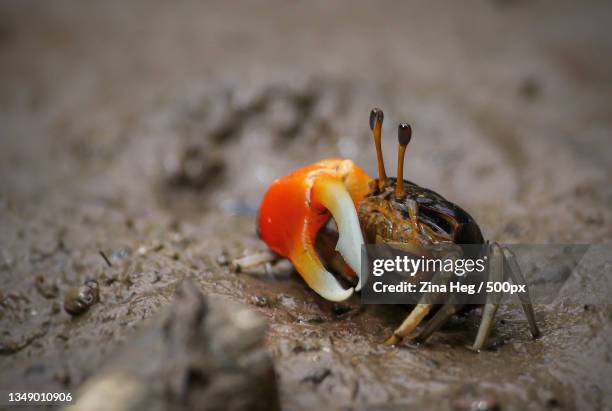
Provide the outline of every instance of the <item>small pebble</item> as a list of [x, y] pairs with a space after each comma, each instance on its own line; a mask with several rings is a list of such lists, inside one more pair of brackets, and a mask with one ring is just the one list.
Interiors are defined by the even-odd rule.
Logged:
[[491, 394], [487, 394], [474, 398], [465, 398], [455, 403], [454, 409], [458, 411], [498, 411], [500, 408], [499, 402], [495, 396]]
[[73, 316], [80, 315], [89, 309], [93, 305], [99, 301], [99, 286], [97, 280], [87, 280], [81, 287], [74, 287], [67, 292], [64, 301], [64, 308], [67, 313]]

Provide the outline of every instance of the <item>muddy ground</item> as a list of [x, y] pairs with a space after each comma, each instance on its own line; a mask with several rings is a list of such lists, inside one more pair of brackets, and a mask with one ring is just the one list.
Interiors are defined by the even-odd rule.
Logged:
[[[477, 2], [306, 2], [295, 4], [279, 1], [242, 5], [217, 3], [32, 1], [14, 0], [0, 4], [0, 388], [75, 391], [134, 330], [170, 303], [177, 281], [190, 276], [206, 292], [246, 304], [270, 322], [267, 341], [279, 378], [282, 407], [287, 410], [334, 409], [443, 409], [469, 407], [479, 399], [505, 409], [612, 409], [612, 307], [604, 304], [569, 304], [562, 298], [536, 309], [543, 337], [532, 342], [519, 308], [505, 307], [499, 315], [494, 349], [476, 354], [466, 348], [475, 335], [479, 312], [458, 319], [423, 346], [384, 347], [379, 344], [407, 312], [400, 307], [360, 307], [358, 297], [340, 305], [328, 303], [309, 290], [297, 275], [281, 265], [270, 276], [262, 272], [234, 274], [226, 261], [265, 248], [255, 235], [255, 212], [266, 186], [279, 175], [323, 157], [349, 157], [374, 173], [375, 158], [367, 125], [368, 110], [375, 104], [385, 109], [385, 149], [389, 168], [395, 169], [394, 123], [409, 120], [415, 132], [407, 157], [407, 177], [464, 206], [478, 220], [487, 238], [510, 243], [610, 243], [612, 239], [612, 110], [612, 7], [604, 2], [481, 1]], [[61, 308], [65, 293], [88, 278], [99, 280], [101, 302], [74, 320]], [[612, 264], [585, 271], [572, 287], [597, 280], [605, 292], [612, 292]]]

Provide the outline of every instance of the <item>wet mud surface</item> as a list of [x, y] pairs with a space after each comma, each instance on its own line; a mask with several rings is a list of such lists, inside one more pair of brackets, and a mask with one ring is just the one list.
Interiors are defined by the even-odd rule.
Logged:
[[[612, 407], [612, 310], [610, 305], [569, 304], [562, 298], [535, 310], [543, 336], [533, 342], [519, 307], [504, 307], [498, 315], [492, 350], [477, 353], [468, 350], [478, 326], [478, 310], [456, 319], [422, 346], [386, 347], [380, 344], [408, 312], [400, 306], [360, 306], [358, 295], [340, 305], [322, 300], [283, 262], [268, 271], [233, 273], [228, 264], [232, 259], [265, 249], [254, 233], [257, 205], [268, 184], [277, 177], [323, 157], [348, 157], [374, 174], [375, 157], [366, 120], [373, 105], [385, 108], [384, 144], [388, 168], [395, 169], [395, 123], [409, 120], [415, 129], [406, 164], [406, 176], [463, 206], [477, 219], [487, 239], [510, 243], [610, 243], [612, 239], [611, 54], [610, 7], [603, 2], [547, 4], [528, 1], [494, 1], [475, 3], [469, 10], [458, 3], [373, 6], [359, 2], [289, 6], [272, 2], [265, 7], [104, 2], [86, 5], [75, 2], [39, 3], [3, 2], [0, 21], [0, 113], [0, 388], [75, 391], [101, 368], [110, 354], [171, 303], [178, 282], [190, 277], [203, 292], [249, 306], [269, 323], [265, 341], [275, 363], [282, 409], [475, 409], [606, 409]], [[612, 293], [612, 267], [606, 264], [580, 273], [580, 278], [566, 285], [580, 292], [582, 284], [595, 281]], [[81, 293], [96, 280], [100, 299]], [[64, 310], [66, 300], [82, 314], [74, 316]], [[84, 299], [85, 309], [70, 298]]]

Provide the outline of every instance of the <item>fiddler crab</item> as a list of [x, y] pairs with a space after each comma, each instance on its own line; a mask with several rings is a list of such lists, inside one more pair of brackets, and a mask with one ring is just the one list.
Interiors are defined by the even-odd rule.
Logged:
[[[373, 136], [377, 155], [378, 179], [374, 179], [348, 159], [326, 159], [300, 169], [273, 182], [264, 197], [258, 216], [258, 234], [271, 251], [241, 258], [234, 261], [235, 267], [242, 269], [287, 258], [310, 287], [323, 298], [332, 301], [343, 301], [362, 288], [361, 269], [361, 251], [364, 244], [386, 245], [420, 256], [458, 256], [463, 250], [462, 245], [479, 244], [488, 248], [490, 259], [489, 280], [502, 281], [509, 277], [514, 282], [526, 284], [515, 258], [510, 250], [494, 242], [486, 242], [477, 223], [466, 211], [435, 192], [403, 179], [404, 156], [412, 135], [411, 125], [399, 123], [398, 132], [399, 147], [397, 178], [387, 177], [381, 146], [381, 133], [384, 116], [382, 110], [375, 108], [370, 113], [370, 126]], [[388, 345], [398, 345], [406, 336], [418, 342], [424, 342], [453, 316], [476, 306], [463, 304], [453, 301], [433, 301], [422, 298], [403, 322], [384, 343]], [[472, 348], [478, 351], [485, 347], [500, 302], [492, 294], [487, 296], [477, 334]], [[528, 293], [520, 299], [532, 335], [535, 339], [539, 334], [532, 305]], [[354, 286], [347, 289], [343, 288], [332, 272], [349, 281]], [[430, 314], [434, 314], [421, 331], [413, 335], [421, 322]]]

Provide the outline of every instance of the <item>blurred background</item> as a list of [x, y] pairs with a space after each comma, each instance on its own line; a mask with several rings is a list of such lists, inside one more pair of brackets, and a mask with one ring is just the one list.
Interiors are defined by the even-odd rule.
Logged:
[[[531, 343], [519, 309], [502, 312], [497, 349], [475, 356], [462, 348], [475, 331], [476, 317], [465, 320], [424, 349], [381, 350], [377, 341], [406, 313], [399, 311], [370, 312], [340, 321], [333, 306], [322, 302], [293, 275], [280, 281], [230, 274], [223, 261], [265, 248], [255, 237], [256, 208], [270, 182], [296, 168], [326, 157], [346, 157], [375, 174], [375, 155], [368, 125], [369, 110], [376, 105], [385, 111], [383, 143], [388, 174], [395, 175], [398, 121], [411, 122], [414, 134], [406, 159], [406, 177], [438, 192], [468, 210], [480, 223], [486, 238], [506, 242], [539, 243], [609, 243], [612, 238], [612, 133], [612, 7], [609, 2], [501, 0], [459, 2], [271, 1], [235, 3], [217, 2], [107, 1], [103, 2], [4, 0], [0, 5], [0, 365], [0, 383], [75, 390], [95, 371], [103, 358], [170, 300], [177, 280], [193, 276], [204, 291], [250, 305], [270, 322], [267, 340], [279, 379], [282, 409], [363, 407], [392, 402], [441, 409], [464, 406], [465, 398], [489, 395], [503, 408], [604, 408], [612, 406], [609, 307], [574, 307], [561, 302], [538, 309], [544, 337]], [[90, 277], [101, 279], [101, 304], [76, 321], [60, 308], [65, 292]], [[303, 383], [304, 375], [325, 366], [331, 375], [317, 384]], [[608, 265], [583, 276], [577, 284], [612, 273]], [[313, 340], [314, 350], [296, 348], [296, 342]], [[332, 338], [342, 341], [335, 352], [328, 347]], [[111, 267], [100, 258], [99, 250], [109, 256]], [[358, 311], [358, 298], [348, 306]], [[261, 295], [271, 303], [256, 303]]]

